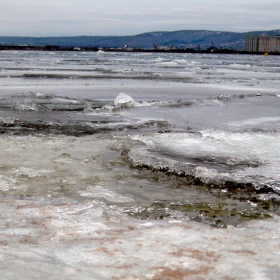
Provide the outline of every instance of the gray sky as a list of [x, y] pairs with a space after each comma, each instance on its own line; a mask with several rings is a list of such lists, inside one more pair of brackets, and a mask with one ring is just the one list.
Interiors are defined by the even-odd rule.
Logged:
[[61, 0], [0, 0], [0, 36], [53, 36], [100, 35], [135, 35], [141, 33], [153, 31], [171, 31], [188, 29], [197, 30], [231, 31], [242, 32], [258, 30], [265, 30], [280, 29], [280, 20], [279, 16], [280, 6], [280, 0], [173, 0]]

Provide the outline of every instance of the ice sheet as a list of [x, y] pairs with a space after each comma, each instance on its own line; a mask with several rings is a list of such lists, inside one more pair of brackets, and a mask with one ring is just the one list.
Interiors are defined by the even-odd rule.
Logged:
[[[1, 278], [6, 279], [241, 279], [278, 279], [280, 274], [279, 257], [279, 217], [274, 214], [279, 212], [279, 105], [279, 56], [156, 53], [72, 52], [10, 52], [0, 51], [0, 97], [10, 96], [1, 100], [0, 175], [0, 261]], [[181, 168], [210, 183], [207, 187], [199, 181], [162, 173], [157, 169], [133, 168], [130, 159], [158, 167]], [[225, 187], [215, 192], [215, 183], [227, 180], [253, 182], [256, 189], [254, 195], [232, 187], [234, 195]], [[112, 104], [121, 91], [129, 95], [119, 101], [134, 100], [133, 104]], [[97, 109], [91, 104], [94, 99], [99, 99], [102, 108]], [[259, 183], [268, 185], [263, 192], [258, 193]], [[262, 219], [241, 224], [247, 219]], [[211, 227], [207, 223], [221, 228]]]
[[215, 130], [208, 130], [197, 133], [177, 133], [154, 134], [147, 136], [132, 136], [132, 139], [143, 142], [147, 146], [138, 148], [132, 149], [130, 156], [134, 163], [140, 165], [168, 167], [171, 170], [177, 170], [178, 173], [185, 172], [190, 175], [194, 175], [206, 182], [224, 182], [228, 180], [233, 181], [247, 183], [252, 183], [257, 187], [270, 186], [278, 193], [280, 189], [279, 183], [280, 179], [278, 170], [280, 153], [279, 138], [279, 133], [254, 132], [256, 133], [246, 132], [241, 133]]

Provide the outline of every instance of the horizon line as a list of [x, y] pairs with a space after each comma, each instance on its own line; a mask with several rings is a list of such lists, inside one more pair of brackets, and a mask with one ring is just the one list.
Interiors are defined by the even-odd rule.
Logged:
[[280, 29], [262, 30], [257, 30], [241, 32], [233, 31], [222, 31], [218, 30], [198, 29], [181, 29], [179, 30], [167, 31], [161, 30], [163, 31], [149, 31], [132, 35], [54, 35], [56, 36], [48, 35], [42, 36], [22, 35], [0, 35], [0, 37], [20, 37], [39, 38], [50, 38], [65, 37], [69, 38], [70, 37], [130, 37], [151, 33], [169, 33], [187, 31], [202, 31], [215, 32], [234, 33], [241, 34], [245, 33], [258, 32], [263, 32], [280, 31]]

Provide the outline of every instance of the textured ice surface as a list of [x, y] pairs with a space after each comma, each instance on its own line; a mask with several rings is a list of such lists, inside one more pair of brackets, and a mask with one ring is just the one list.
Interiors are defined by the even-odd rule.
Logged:
[[93, 201], [84, 204], [65, 200], [56, 200], [42, 201], [38, 200], [7, 200], [1, 202], [0, 254], [1, 262], [0, 271], [3, 279], [33, 279], [156, 279], [277, 279], [280, 273], [279, 260], [280, 222], [279, 217], [264, 221], [252, 221], [236, 228], [218, 229], [194, 222], [162, 222], [156, 221], [142, 222], [128, 217]]
[[[279, 56], [269, 56], [150, 53], [36, 52], [1, 52], [0, 99], [0, 196], [0, 242], [1, 278], [6, 279], [227, 279], [278, 279], [280, 274], [279, 257], [279, 216], [266, 220], [251, 221], [238, 226], [219, 229], [189, 220], [190, 216], [175, 209], [188, 208], [199, 216], [200, 220], [207, 218], [197, 205], [209, 211], [217, 209], [235, 224], [241, 224], [235, 217], [238, 213], [248, 219], [269, 216], [272, 205], [277, 208], [279, 197], [276, 193], [263, 193], [257, 197], [224, 199], [225, 189], [216, 196], [211, 192], [201, 191], [195, 186], [180, 184], [174, 176], [163, 176], [158, 172], [129, 168], [126, 160], [128, 156], [147, 164], [185, 169], [194, 175], [209, 181], [238, 180], [266, 184], [278, 192], [279, 181], [279, 80]], [[171, 216], [160, 221], [150, 213], [157, 202], [167, 214], [177, 205]], [[136, 209], [146, 209], [148, 221], [140, 221], [124, 215]], [[123, 135], [138, 135], [132, 139], [115, 137], [121, 129]], [[258, 208], [263, 202], [264, 208]]]

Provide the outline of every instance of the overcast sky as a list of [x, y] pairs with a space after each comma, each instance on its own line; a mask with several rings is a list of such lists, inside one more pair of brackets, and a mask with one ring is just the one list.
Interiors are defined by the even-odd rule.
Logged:
[[135, 35], [141, 33], [153, 31], [171, 31], [188, 29], [195, 30], [231, 31], [240, 32], [259, 30], [265, 30], [280, 29], [280, 0], [274, 0], [153, 0], [33, 0], [0, 0], [0, 36], [53, 36], [100, 35]]

